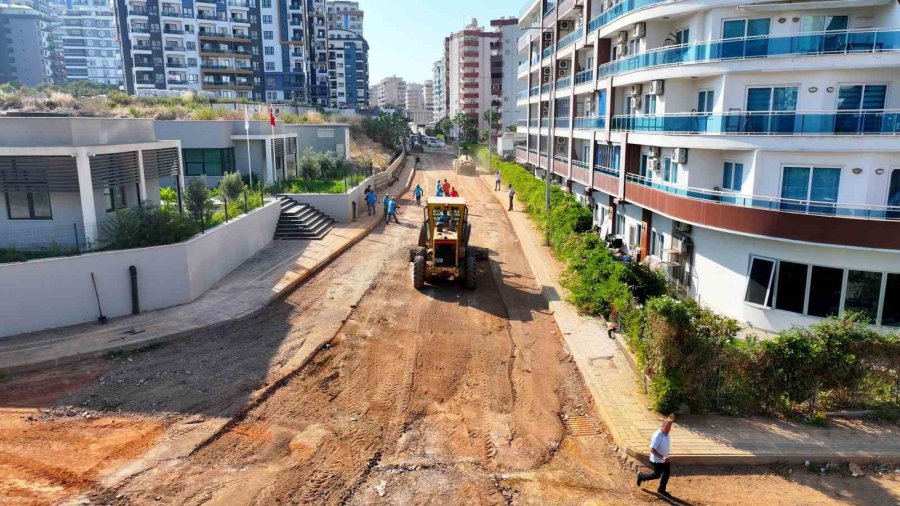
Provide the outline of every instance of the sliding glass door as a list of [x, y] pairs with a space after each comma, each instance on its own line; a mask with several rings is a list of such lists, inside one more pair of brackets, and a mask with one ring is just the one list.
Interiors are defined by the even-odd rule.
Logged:
[[748, 89], [746, 107], [748, 114], [743, 130], [748, 133], [793, 133], [796, 114], [790, 114], [796, 110], [798, 91], [798, 87], [756, 87]]
[[887, 213], [887, 218], [900, 219], [900, 168], [896, 168], [892, 170], [890, 178], [887, 202], [887, 206], [889, 206]]
[[728, 20], [723, 23], [723, 32], [722, 53], [722, 59], [766, 56], [768, 51], [768, 39], [770, 24], [770, 18], [760, 18], [758, 19], [750, 19]]
[[817, 214], [834, 214], [838, 196], [841, 169], [837, 168], [805, 167], [784, 167], [783, 172], [781, 196], [782, 200], [780, 208], [783, 210], [805, 212]]
[[882, 128], [883, 111], [885, 103], [886, 91], [886, 85], [844, 85], [839, 87], [837, 107], [838, 111], [834, 129], [834, 133], [846, 133], [850, 134], [880, 132]]

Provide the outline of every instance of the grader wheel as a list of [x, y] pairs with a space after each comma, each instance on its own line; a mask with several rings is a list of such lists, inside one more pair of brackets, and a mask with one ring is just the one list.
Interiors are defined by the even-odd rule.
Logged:
[[421, 289], [424, 284], [426, 261], [425, 256], [416, 256], [413, 261], [412, 268], [412, 275], [413, 285], [415, 289]]

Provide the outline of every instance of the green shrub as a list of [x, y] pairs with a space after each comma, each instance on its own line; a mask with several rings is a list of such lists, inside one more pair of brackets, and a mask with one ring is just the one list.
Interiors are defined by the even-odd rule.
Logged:
[[27, 257], [24, 253], [18, 250], [9, 248], [4, 249], [0, 247], [0, 263], [6, 263], [26, 261]]
[[170, 244], [185, 240], [200, 232], [197, 224], [187, 216], [181, 214], [174, 210], [156, 207], [135, 208], [117, 211], [103, 226], [103, 236], [109, 249], [121, 249], [143, 247]]

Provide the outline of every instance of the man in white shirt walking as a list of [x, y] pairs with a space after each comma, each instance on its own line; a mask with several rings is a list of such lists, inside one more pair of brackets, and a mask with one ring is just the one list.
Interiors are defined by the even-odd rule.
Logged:
[[653, 434], [650, 445], [650, 460], [653, 467], [653, 473], [649, 474], [638, 474], [637, 479], [637, 484], [639, 487], [645, 481], [660, 479], [658, 493], [666, 497], [671, 497], [671, 495], [666, 489], [670, 474], [670, 465], [669, 461], [670, 445], [669, 433], [674, 422], [674, 417], [669, 415], [662, 423], [660, 428]]

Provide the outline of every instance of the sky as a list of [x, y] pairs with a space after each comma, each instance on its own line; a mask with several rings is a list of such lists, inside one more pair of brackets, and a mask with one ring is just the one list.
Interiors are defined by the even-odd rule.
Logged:
[[489, 21], [504, 16], [517, 16], [528, 0], [358, 0], [364, 15], [364, 36], [369, 43], [370, 83], [375, 84], [386, 76], [397, 75], [409, 82], [421, 82], [432, 78], [432, 64], [442, 56], [444, 38], [466, 26], [474, 16], [478, 21], [479, 25], [489, 29]]

